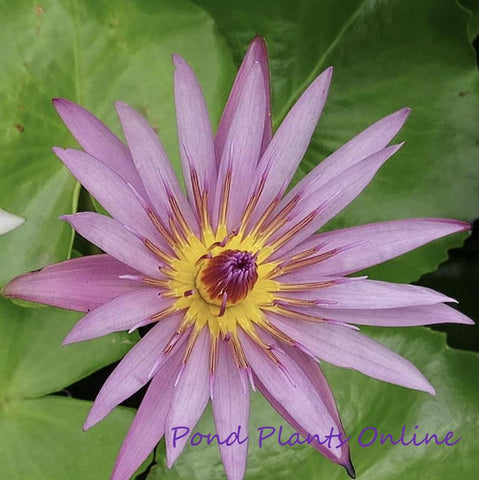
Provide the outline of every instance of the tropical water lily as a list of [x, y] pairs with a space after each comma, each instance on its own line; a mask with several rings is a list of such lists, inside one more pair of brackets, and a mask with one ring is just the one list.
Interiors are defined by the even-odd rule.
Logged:
[[24, 223], [25, 219], [24, 218], [10, 213], [0, 208], [0, 235], [7, 233], [17, 228]]
[[[408, 326], [447, 322], [472, 323], [468, 318], [445, 304], [454, 300], [430, 289], [348, 276], [449, 234], [468, 230], [470, 225], [462, 221], [432, 218], [390, 221], [322, 233], [315, 233], [354, 199], [401, 144], [388, 146], [404, 123], [410, 110], [404, 108], [378, 121], [329, 156], [287, 193], [287, 188], [307, 148], [325, 102], [333, 69], [329, 68], [315, 79], [293, 106], [276, 132], [272, 134], [267, 53], [263, 39], [257, 37], [248, 48], [214, 137], [203, 96], [193, 71], [181, 57], [175, 55], [175, 96], [179, 144], [186, 191], [184, 195], [156, 133], [139, 113], [124, 103], [115, 104], [128, 145], [123, 144], [104, 124], [83, 108], [65, 99], [54, 99], [56, 110], [84, 150], [54, 148], [55, 153], [112, 217], [88, 211], [62, 217], [79, 233], [106, 253], [78, 258], [15, 278], [3, 291], [6, 296], [87, 312], [65, 339], [65, 344], [87, 340], [116, 331], [150, 327], [148, 333], [127, 354], [101, 388], [84, 426], [90, 428], [148, 382], [148, 389], [120, 451], [112, 479], [129, 479], [160, 440], [165, 436], [168, 467], [172, 465], [185, 446], [187, 436], [173, 443], [173, 428], [183, 426], [192, 431], [211, 398], [217, 433], [223, 439], [240, 426], [247, 429], [251, 389], [258, 389], [301, 436], [344, 431], [333, 396], [317, 362], [323, 360], [398, 385], [434, 394], [434, 388], [410, 362], [360, 333], [355, 325]], [[242, 479], [246, 468], [247, 442], [219, 446], [228, 479]], [[354, 476], [347, 442], [340, 449], [312, 442], [313, 447]]]

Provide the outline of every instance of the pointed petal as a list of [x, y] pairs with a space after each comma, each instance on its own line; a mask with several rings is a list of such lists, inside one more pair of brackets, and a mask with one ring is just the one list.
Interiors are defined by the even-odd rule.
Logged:
[[[297, 422], [288, 412], [281, 403], [278, 402], [261, 382], [261, 381], [255, 378], [255, 383], [258, 389], [261, 393], [282, 418], [284, 418], [293, 429], [303, 437], [307, 439], [309, 434], [311, 440], [309, 444], [319, 452], [331, 461], [344, 466], [352, 478], [355, 478], [354, 473], [354, 468], [349, 457], [347, 459], [343, 452], [342, 458], [338, 458], [325, 446], [318, 442], [314, 436], [316, 433], [308, 430]], [[340, 449], [344, 450], [349, 448], [347, 443]], [[342, 439], [344, 439], [344, 433]]]
[[153, 378], [143, 399], [133, 422], [123, 443], [116, 461], [111, 480], [129, 480], [161, 439], [165, 431], [165, 421], [170, 405], [175, 377], [181, 359], [178, 355], [174, 355], [160, 368]]
[[314, 254], [320, 254], [332, 249], [339, 249], [348, 246], [344, 251], [311, 267], [305, 267], [304, 272], [313, 272], [318, 275], [346, 275], [389, 260], [437, 239], [458, 232], [470, 230], [471, 224], [455, 220], [436, 218], [418, 218], [370, 224], [322, 233], [314, 236], [297, 246], [291, 253], [303, 251], [315, 246], [325, 245]]
[[0, 208], [0, 236], [18, 227], [25, 222], [25, 218], [12, 214]]
[[185, 60], [178, 55], [173, 55], [173, 60], [175, 67], [174, 81], [176, 113], [179, 145], [185, 183], [190, 203], [194, 205], [194, 197], [190, 174], [192, 168], [197, 173], [200, 186], [206, 188], [210, 196], [214, 195], [215, 185], [214, 181], [217, 177], [215, 153], [211, 125], [203, 93], [194, 73]]
[[[240, 336], [243, 347], [249, 363], [259, 381], [274, 399], [288, 415], [302, 430], [323, 436], [330, 433], [332, 428], [335, 432], [341, 431], [341, 426], [336, 419], [328, 409], [325, 402], [313, 384], [308, 376], [288, 354], [276, 349], [275, 354], [287, 372], [288, 378], [241, 330]], [[343, 461], [342, 453], [337, 448], [330, 448], [328, 457], [337, 462]], [[264, 339], [270, 339], [265, 334]], [[275, 342], [267, 341], [269, 345]]]
[[114, 219], [92, 212], [83, 212], [75, 214], [62, 216], [61, 219], [66, 221], [82, 236], [121, 262], [141, 272], [154, 278], [158, 278], [160, 274], [159, 270], [160, 262], [157, 258], [143, 243], [140, 239]]
[[331, 303], [323, 306], [327, 309], [355, 309], [396, 308], [420, 305], [430, 305], [445, 302], [455, 302], [455, 300], [431, 289], [424, 287], [406, 284], [400, 284], [371, 280], [358, 280], [338, 284], [320, 289], [288, 293], [287, 297], [311, 300], [326, 301]]
[[[341, 441], [345, 440], [347, 437], [341, 422], [334, 397], [326, 379], [317, 362], [297, 348], [294, 347], [282, 346], [286, 352], [297, 364], [300, 369], [304, 372], [323, 401], [330, 415], [334, 418], [339, 429], [335, 434], [341, 434]], [[332, 455], [329, 449], [325, 446], [314, 440], [311, 445], [322, 454], [332, 461], [336, 462], [344, 466], [348, 469], [353, 468], [350, 460], [349, 445], [348, 441], [340, 447], [341, 458], [337, 459], [335, 455]], [[308, 433], [312, 436], [316, 432], [308, 431], [303, 428], [292, 418], [286, 412], [281, 405], [280, 406], [263, 386], [258, 385], [258, 387], [282, 417], [286, 419], [294, 429], [307, 439]]]
[[354, 330], [336, 325], [320, 324], [294, 319], [294, 320], [268, 312], [268, 317], [276, 327], [285, 332], [319, 358], [329, 363], [345, 368], [351, 368], [371, 377], [387, 382], [430, 393], [435, 394], [434, 389], [421, 372], [408, 361], [394, 352]]
[[410, 110], [409, 108], [404, 108], [378, 121], [356, 136], [326, 158], [295, 186], [282, 202], [284, 204], [288, 202], [293, 196], [300, 192], [304, 192], [308, 195], [318, 190], [328, 183], [336, 176], [340, 174], [352, 166], [386, 147], [399, 131], [408, 117]]
[[66, 99], [56, 98], [53, 101], [55, 108], [67, 127], [85, 151], [105, 164], [127, 182], [131, 183], [140, 194], [144, 195], [145, 191], [142, 183], [132, 161], [131, 155], [127, 147], [98, 119], [84, 108]]
[[183, 314], [177, 313], [163, 319], [148, 332], [126, 355], [104, 383], [94, 402], [84, 426], [85, 431], [103, 419], [118, 405], [143, 387], [149, 380], [148, 376], [155, 363], [181, 320]]
[[370, 182], [379, 169], [402, 145], [393, 145], [380, 151], [351, 167], [336, 177], [321, 189], [313, 194], [301, 199], [293, 211], [289, 221], [271, 238], [272, 243], [310, 215], [314, 215], [313, 219], [297, 233], [289, 237], [284, 245], [275, 252], [274, 259], [279, 257], [315, 232], [353, 201], [364, 189]]
[[341, 427], [341, 431], [344, 436], [344, 429], [342, 428], [342, 424], [333, 394], [325, 377], [318, 363], [312, 358], [297, 348], [284, 345], [285, 352], [295, 361], [300, 368], [307, 376], [317, 391], [324, 402], [327, 409], [330, 414]]
[[272, 138], [258, 165], [258, 172], [250, 190], [250, 195], [254, 192], [263, 175], [267, 176], [263, 191], [255, 211], [253, 222], [264, 211], [269, 204], [279, 193], [283, 193], [293, 176], [307, 149], [325, 103], [332, 74], [331, 66], [315, 79], [293, 106]]
[[209, 337], [207, 332], [207, 328], [203, 328], [197, 339], [190, 356], [185, 366], [178, 383], [174, 390], [170, 409], [166, 420], [165, 435], [166, 442], [167, 464], [169, 469], [183, 450], [189, 437], [189, 434], [180, 439], [174, 441], [174, 428], [180, 426], [188, 428], [190, 433], [198, 422], [208, 402], [209, 394], [209, 383], [208, 378], [209, 370], [208, 366], [209, 354]]
[[116, 102], [115, 106], [137, 170], [144, 184], [153, 208], [160, 218], [167, 220], [171, 209], [168, 200], [169, 194], [174, 197], [189, 225], [193, 228], [197, 228], [197, 221], [195, 216], [182, 192], [175, 174], [163, 146], [156, 133], [144, 118], [133, 108], [122, 102]]
[[445, 323], [474, 324], [474, 321], [455, 309], [443, 304], [430, 305], [398, 308], [382, 309], [363, 309], [359, 310], [349, 309], [349, 310], [318, 308], [311, 309], [311, 313], [320, 318], [347, 323], [361, 325], [367, 325], [387, 327], [404, 327]]
[[113, 332], [128, 330], [134, 327], [144, 320], [172, 305], [174, 301], [172, 298], [162, 297], [158, 289], [143, 287], [118, 297], [97, 308], [79, 320], [63, 341], [63, 345], [103, 336]]
[[217, 434], [223, 443], [232, 433], [240, 429], [238, 441], [230, 444], [224, 443], [219, 445], [220, 453], [228, 480], [242, 480], [245, 472], [248, 449], [248, 443], [247, 439], [250, 401], [249, 394], [249, 389], [243, 390], [240, 375], [227, 342], [220, 340], [218, 346], [218, 358], [213, 389], [212, 405]]
[[227, 176], [231, 176], [231, 187], [229, 192], [227, 216], [227, 224], [230, 230], [239, 225], [246, 203], [248, 192], [245, 186], [251, 184], [251, 176], [255, 169], [259, 157], [263, 133], [266, 99], [261, 68], [259, 63], [254, 63], [245, 78], [241, 94], [238, 99], [225, 144], [219, 169], [214, 211], [215, 217], [214, 225], [218, 224], [217, 219], [222, 206], [224, 187]]
[[4, 289], [2, 293], [6, 296], [63, 308], [87, 312], [92, 310], [116, 297], [141, 287], [137, 281], [119, 279], [123, 275], [134, 275], [139, 273], [108, 255], [102, 254], [73, 259], [46, 267], [38, 271], [24, 274], [12, 280]]
[[113, 171], [100, 161], [88, 154], [74, 149], [53, 148], [54, 152], [80, 182], [116, 220], [155, 242], [166, 249], [167, 242], [153, 225], [140, 201], [136, 196], [133, 190]]
[[257, 61], [261, 67], [264, 87], [266, 94], [266, 106], [261, 153], [263, 153], [271, 139], [272, 135], [271, 109], [270, 88], [270, 78], [268, 62], [268, 56], [266, 44], [262, 37], [258, 36], [250, 43], [235, 80], [221, 119], [218, 128], [215, 138], [215, 148], [218, 166], [223, 155], [224, 147], [233, 118], [234, 118], [239, 99], [242, 94], [246, 77], [252, 65]]

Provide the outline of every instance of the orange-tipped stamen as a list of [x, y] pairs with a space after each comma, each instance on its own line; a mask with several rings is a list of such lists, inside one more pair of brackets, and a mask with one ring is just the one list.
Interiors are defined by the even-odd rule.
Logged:
[[156, 245], [150, 240], [146, 237], [143, 241], [144, 245], [151, 251], [167, 265], [171, 265], [172, 258], [167, 254], [164, 252]]
[[272, 351], [272, 346], [268, 345], [259, 337], [254, 329], [252, 329], [245, 332], [248, 336], [262, 351], [266, 356], [276, 364], [279, 365], [282, 363], [280, 361]]
[[199, 334], [201, 332], [202, 328], [193, 328], [192, 332], [190, 334], [183, 358], [183, 363], [187, 363], [191, 355], [192, 350], [195, 344]]
[[169, 244], [173, 249], [175, 245], [176, 245], [175, 240], [171, 235], [171, 234], [166, 228], [158, 217], [154, 212], [153, 210], [149, 209], [146, 210], [148, 216], [150, 220], [160, 233], [167, 240]]
[[214, 375], [216, 367], [218, 352], [218, 337], [212, 334], [210, 334], [210, 341], [209, 362], [209, 369], [210, 375]]
[[240, 342], [235, 333], [230, 336], [228, 341], [231, 346], [236, 365], [239, 368], [247, 369], [249, 365], [248, 364], [244, 351]]
[[174, 216], [170, 215], [168, 219], [170, 230], [175, 237], [177, 241], [176, 245], [180, 244], [184, 242], [186, 242], [187, 238], [186, 234], [181, 227], [179, 228]]
[[172, 305], [155, 314], [150, 317], [153, 322], [158, 321], [159, 321], [167, 316], [172, 313], [176, 311], [176, 306]]
[[149, 277], [145, 277], [142, 281], [145, 285], [158, 287], [166, 289], [170, 287], [170, 280], [157, 279]]
[[250, 235], [255, 236], [257, 237], [259, 231], [264, 224], [268, 219], [273, 210], [274, 210], [279, 203], [281, 199], [281, 197], [280, 196], [276, 196], [270, 203], [259, 219], [257, 223], [250, 233]]
[[296, 318], [296, 319], [308, 321], [316, 323], [327, 323], [327, 320], [319, 317], [315, 317], [311, 315], [296, 311], [279, 304], [274, 306], [272, 311], [279, 313], [290, 318]]
[[206, 227], [205, 220], [203, 212], [203, 196], [200, 187], [197, 173], [195, 169], [190, 166], [190, 176], [192, 187], [195, 206], [200, 222], [200, 227], [202, 232]]
[[303, 219], [298, 223], [286, 232], [280, 237], [276, 240], [270, 245], [273, 250], [277, 250], [286, 243], [300, 231], [304, 228], [316, 218], [318, 212], [316, 211], [311, 212]]
[[275, 269], [276, 271], [269, 278], [274, 278], [280, 275], [286, 274], [298, 269], [316, 264], [326, 260], [332, 257], [337, 253], [337, 248], [332, 250], [328, 251], [312, 257], [299, 259], [300, 260], [294, 260], [285, 264], [281, 264]]
[[315, 300], [310, 300], [293, 298], [276, 295], [275, 298], [275, 305], [279, 305], [278, 304], [279, 301], [281, 305], [286, 304], [292, 306], [308, 307], [317, 306], [319, 301]]
[[241, 221], [240, 234], [242, 235], [244, 232], [253, 212], [257, 205], [260, 197], [265, 185], [266, 180], [266, 176], [264, 174], [261, 178], [260, 183], [249, 199], [246, 207]]
[[187, 234], [190, 230], [184, 217], [182, 213], [174, 196], [175, 195], [169, 194], [168, 197], [169, 202], [172, 209], [172, 211], [186, 239]]
[[338, 282], [329, 280], [331, 281], [305, 282], [307, 283], [293, 283], [289, 284], [281, 283], [279, 285], [279, 290], [285, 292], [295, 292], [308, 290], [312, 290], [329, 287], [334, 285]]
[[300, 199], [300, 194], [296, 194], [283, 208], [283, 209], [262, 227], [259, 233], [262, 237], [266, 235], [268, 239], [275, 231], [278, 231], [284, 224], [292, 210], [296, 207]]
[[226, 220], [228, 208], [230, 192], [232, 176], [232, 171], [229, 167], [225, 176], [222, 190], [220, 204], [220, 213], [218, 223], [220, 225], [226, 224]]

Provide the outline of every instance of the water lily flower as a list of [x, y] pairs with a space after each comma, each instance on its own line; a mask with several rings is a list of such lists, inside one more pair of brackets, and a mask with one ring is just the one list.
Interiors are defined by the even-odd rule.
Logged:
[[7, 233], [17, 228], [24, 223], [25, 219], [24, 218], [10, 213], [0, 208], [0, 235]]
[[[53, 148], [57, 156], [112, 217], [89, 211], [61, 217], [79, 233], [106, 253], [69, 260], [14, 279], [4, 290], [6, 296], [87, 312], [66, 337], [65, 344], [87, 340], [114, 332], [150, 326], [148, 333], [129, 351], [102, 387], [84, 425], [90, 428], [148, 382], [148, 389], [117, 458], [112, 480], [129, 479], [163, 436], [166, 443], [167, 466], [171, 467], [186, 445], [187, 435], [173, 444], [173, 428], [180, 426], [193, 430], [210, 400], [219, 437], [224, 438], [240, 426], [247, 429], [251, 389], [258, 389], [286, 421], [301, 435], [344, 432], [333, 396], [317, 360], [356, 370], [379, 380], [434, 394], [434, 388], [410, 362], [359, 332], [356, 325], [408, 326], [447, 322], [472, 323], [468, 318], [445, 304], [454, 300], [431, 289], [348, 276], [449, 234], [469, 230], [468, 222], [433, 218], [400, 220], [316, 233], [366, 187], [381, 166], [403, 145], [389, 145], [410, 113], [404, 108], [378, 121], [326, 158], [291, 190], [286, 190], [309, 144], [325, 102], [333, 69], [329, 68], [317, 77], [299, 98], [273, 135], [271, 124], [268, 59], [264, 41], [258, 37], [249, 46], [214, 137], [199, 82], [185, 60], [174, 54], [174, 87], [179, 145], [186, 195], [181, 188], [156, 133], [139, 113], [124, 103], [116, 103], [127, 146], [87, 110], [65, 99], [53, 100], [58, 113], [84, 150]], [[227, 477], [236, 480], [244, 477], [248, 447], [246, 443], [219, 447]], [[354, 476], [347, 442], [339, 449], [313, 442], [313, 447]]]

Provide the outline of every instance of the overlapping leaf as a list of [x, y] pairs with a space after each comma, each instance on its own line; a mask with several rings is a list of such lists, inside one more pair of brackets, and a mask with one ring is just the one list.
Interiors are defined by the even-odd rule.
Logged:
[[96, 480], [108, 477], [121, 442], [133, 417], [133, 410], [119, 409], [102, 425], [86, 433], [81, 428], [91, 403], [57, 395], [47, 395], [63, 389], [67, 386], [123, 356], [135, 342], [138, 337], [125, 334], [115, 334], [79, 345], [61, 347], [62, 338], [79, 318], [81, 314], [51, 308], [31, 309], [19, 307], [6, 300], [0, 301], [0, 477], [13, 480], [62, 480], [66, 478], [88, 480]]

